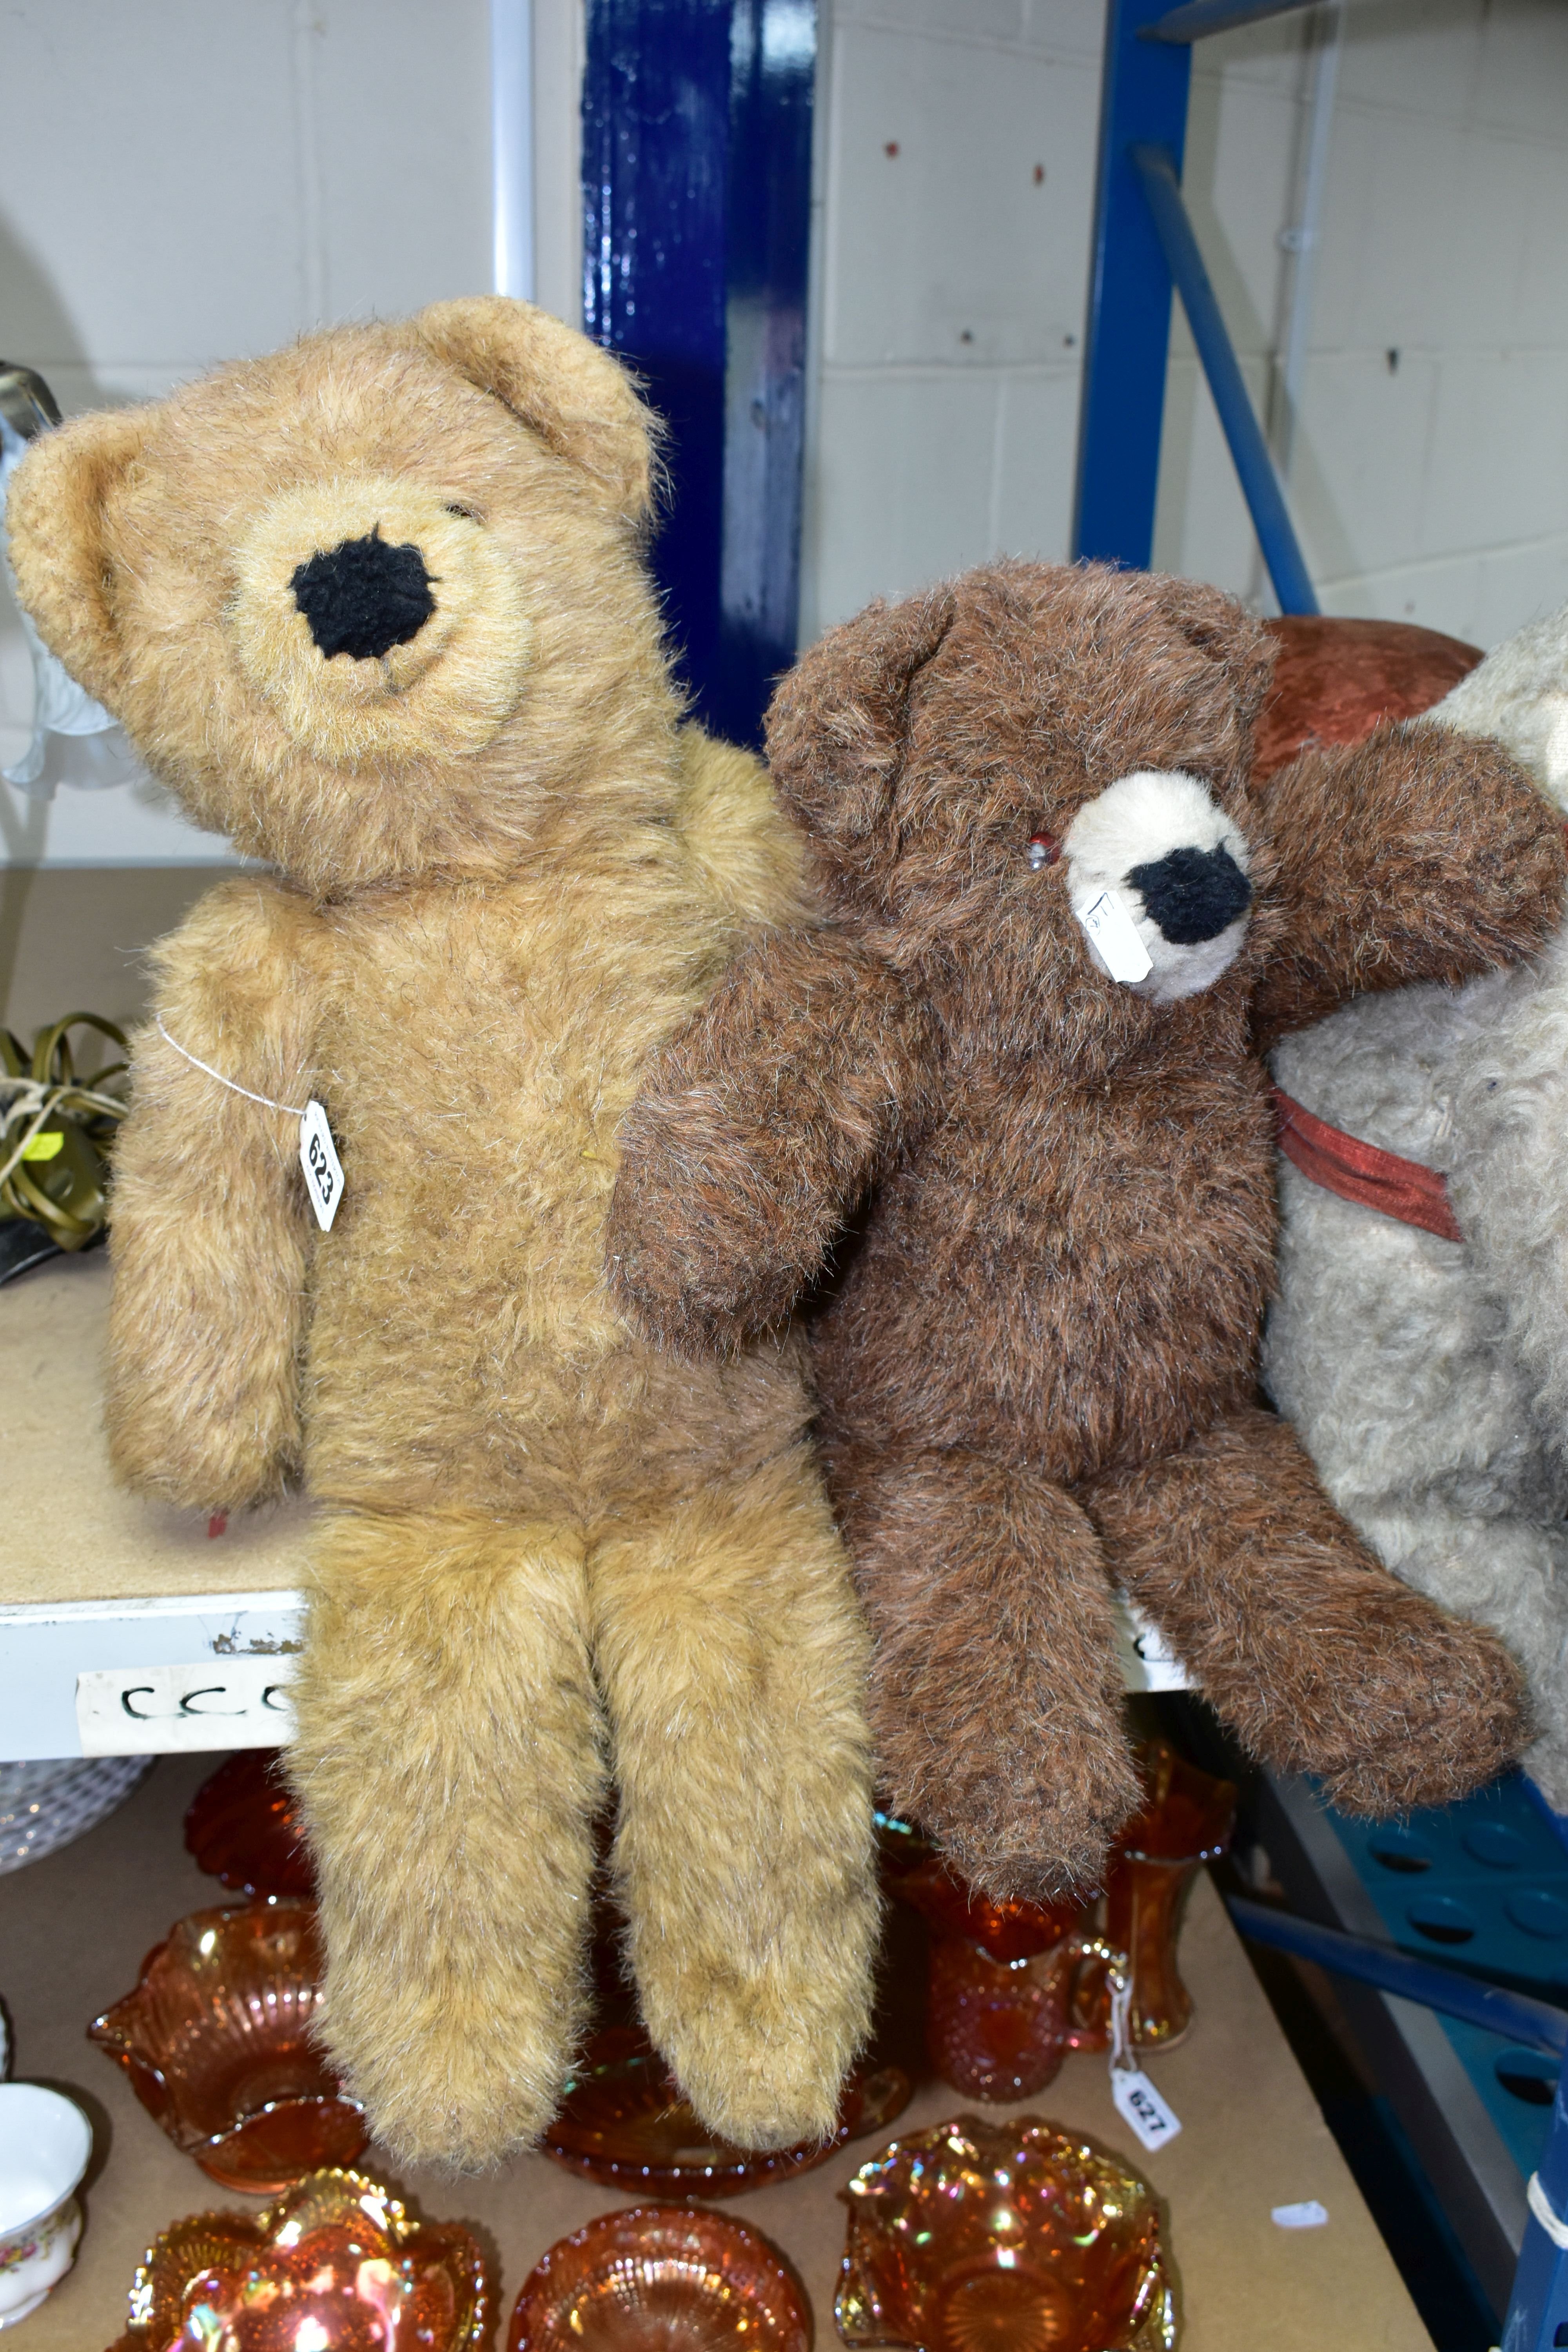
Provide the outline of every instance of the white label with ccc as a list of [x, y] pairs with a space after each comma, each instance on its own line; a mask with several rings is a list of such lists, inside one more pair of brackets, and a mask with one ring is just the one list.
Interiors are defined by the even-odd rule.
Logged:
[[294, 1716], [289, 1687], [294, 1660], [275, 1654], [209, 1658], [198, 1664], [82, 1671], [76, 1677], [76, 1717], [84, 1757], [184, 1752], [287, 1744], [294, 1730]]

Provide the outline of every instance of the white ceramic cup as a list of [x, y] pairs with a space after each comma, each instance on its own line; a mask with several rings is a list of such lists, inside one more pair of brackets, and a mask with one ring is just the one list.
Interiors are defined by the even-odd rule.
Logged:
[[40, 2085], [0, 2083], [0, 2330], [16, 2325], [36, 2309], [70, 2266], [83, 2222], [74, 2193], [90, 2159], [93, 2135], [86, 2116], [70, 2099]]

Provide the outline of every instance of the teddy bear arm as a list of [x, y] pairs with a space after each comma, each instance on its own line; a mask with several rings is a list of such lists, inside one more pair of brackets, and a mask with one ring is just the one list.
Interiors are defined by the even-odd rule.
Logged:
[[700, 1013], [662, 1051], [626, 1120], [606, 1244], [613, 1289], [623, 1307], [648, 1335], [683, 1353], [725, 1350], [784, 1318], [803, 1287], [820, 1273], [847, 1215], [918, 1116], [924, 1056], [924, 1017], [900, 979], [880, 960], [838, 932], [766, 933], [745, 950]]
[[680, 780], [675, 823], [682, 842], [697, 870], [703, 888], [731, 934], [763, 926], [804, 926], [818, 919], [819, 911], [807, 875], [805, 838], [780, 810], [767, 770], [752, 752], [709, 737], [698, 724], [689, 722], [679, 729]]
[[298, 1167], [298, 1119], [238, 1094], [184, 1058], [193, 1054], [237, 1084], [291, 1107], [307, 1100], [313, 996], [297, 951], [300, 914], [274, 886], [246, 881], [219, 887], [159, 950], [155, 1020], [133, 1039], [132, 1107], [117, 1144], [110, 1238], [114, 1268], [106, 1399], [111, 1462], [121, 1482], [145, 1496], [185, 1507], [230, 1510], [275, 1496], [297, 1468], [300, 1450], [299, 1361], [304, 1329], [309, 1214]]
[[1273, 898], [1284, 931], [1252, 1003], [1254, 1029], [1260, 1045], [1318, 1021], [1352, 996], [1425, 980], [1455, 982], [1530, 954], [1549, 938], [1562, 907], [1564, 863], [1561, 820], [1500, 746], [1416, 725], [1383, 727], [1360, 747], [1310, 749], [1268, 782], [1260, 796], [1279, 874]]

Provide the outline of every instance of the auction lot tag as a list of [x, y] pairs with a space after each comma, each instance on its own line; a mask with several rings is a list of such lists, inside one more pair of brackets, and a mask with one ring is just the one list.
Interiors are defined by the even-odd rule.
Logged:
[[1142, 2069], [1112, 2067], [1110, 2082], [1113, 2102], [1145, 2149], [1155, 2149], [1174, 2137], [1183, 2128], [1177, 2116]]
[[1086, 908], [1078, 918], [1111, 977], [1120, 982], [1135, 983], [1146, 978], [1153, 968], [1142, 940], [1126, 908], [1114, 893], [1106, 889]]
[[300, 1118], [300, 1157], [313, 1213], [321, 1230], [330, 1230], [343, 1192], [344, 1178], [324, 1107], [312, 1097]]

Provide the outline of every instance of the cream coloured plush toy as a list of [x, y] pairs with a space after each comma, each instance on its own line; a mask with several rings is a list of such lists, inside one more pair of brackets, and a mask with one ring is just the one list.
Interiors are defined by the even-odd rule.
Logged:
[[[825, 2133], [866, 2020], [876, 1920], [862, 1633], [805, 1433], [810, 1410], [794, 1340], [759, 1343], [725, 1365], [668, 1361], [637, 1339], [605, 1292], [601, 1239], [621, 1116], [652, 1053], [697, 1006], [751, 924], [802, 916], [799, 857], [755, 762], [683, 727], [639, 551], [650, 487], [649, 420], [614, 360], [528, 306], [479, 299], [314, 338], [137, 409], [85, 416], [40, 441], [10, 495], [12, 562], [40, 633], [189, 811], [268, 867], [221, 884], [158, 951], [157, 1022], [140, 1035], [112, 1207], [115, 1276], [108, 1410], [116, 1472], [142, 1495], [211, 1511], [262, 1503], [299, 1478], [319, 1505], [291, 1773], [309, 1822], [329, 1956], [324, 2037], [385, 2144], [403, 2158], [481, 2163], [533, 2137], [549, 2118], [584, 2019], [584, 1953], [596, 1813], [616, 1790], [615, 1877], [647, 2024], [708, 2125], [756, 2146]], [[329, 1230], [311, 1219], [297, 1113], [322, 1105], [345, 1180]], [[318, 1134], [318, 1193], [332, 1164]]]
[[[1333, 1499], [1398, 1575], [1452, 1611], [1495, 1627], [1526, 1669], [1537, 1735], [1524, 1763], [1552, 1807], [1568, 1811], [1568, 928], [1533, 961], [1451, 989], [1429, 984], [1357, 1001], [1277, 1049], [1276, 1080], [1313, 1118], [1444, 1177], [1456, 1240], [1318, 1184], [1284, 1159], [1279, 1294], [1268, 1319], [1263, 1369], [1271, 1395], [1296, 1423]], [[1556, 804], [1568, 809], [1568, 611], [1504, 643], [1418, 723], [1500, 740]]]

